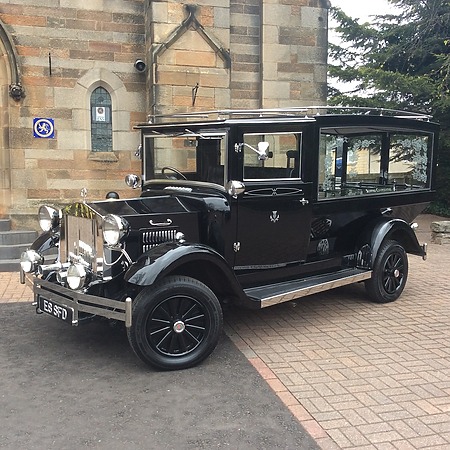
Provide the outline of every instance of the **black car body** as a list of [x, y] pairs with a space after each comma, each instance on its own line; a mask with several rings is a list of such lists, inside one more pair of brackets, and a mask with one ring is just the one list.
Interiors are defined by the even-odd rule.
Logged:
[[[215, 347], [222, 328], [222, 308], [225, 304], [257, 309], [347, 284], [364, 281], [369, 295], [375, 302], [388, 302], [398, 299], [405, 285], [408, 272], [408, 253], [426, 258], [426, 244], [420, 245], [412, 228], [413, 219], [432, 201], [439, 127], [428, 116], [387, 110], [313, 108], [292, 108], [279, 110], [229, 111], [188, 114], [166, 117], [140, 126], [142, 140], [139, 155], [142, 160], [142, 174], [127, 176], [127, 184], [140, 190], [139, 197], [121, 200], [111, 193], [106, 201], [88, 201], [85, 190], [83, 200], [57, 211], [49, 207], [40, 207], [40, 219], [45, 231], [22, 257], [22, 277], [33, 280], [37, 311], [49, 313], [74, 325], [97, 316], [125, 322], [131, 347], [144, 362], [161, 369], [177, 369], [192, 366], [207, 357]], [[58, 254], [53, 262], [47, 259], [56, 250]]]

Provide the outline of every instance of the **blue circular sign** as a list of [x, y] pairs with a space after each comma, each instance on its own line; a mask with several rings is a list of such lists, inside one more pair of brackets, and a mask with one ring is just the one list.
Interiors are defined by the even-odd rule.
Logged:
[[54, 130], [55, 132], [54, 123], [54, 119], [46, 118], [35, 118], [33, 121], [33, 133], [34, 137], [39, 138], [54, 138]]

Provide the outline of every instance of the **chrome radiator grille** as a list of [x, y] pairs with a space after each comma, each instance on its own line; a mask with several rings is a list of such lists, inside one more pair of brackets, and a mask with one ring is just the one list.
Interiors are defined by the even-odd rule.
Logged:
[[143, 232], [141, 237], [142, 247], [142, 251], [145, 252], [159, 244], [166, 242], [175, 240], [175, 236], [178, 230], [175, 229], [168, 230], [161, 230], [149, 231]]
[[100, 227], [98, 223], [95, 215], [91, 218], [68, 215], [64, 215], [63, 225], [61, 230], [60, 245], [60, 261], [63, 263], [74, 259], [81, 259], [90, 266], [91, 270], [97, 272], [97, 261], [103, 257], [103, 240]]

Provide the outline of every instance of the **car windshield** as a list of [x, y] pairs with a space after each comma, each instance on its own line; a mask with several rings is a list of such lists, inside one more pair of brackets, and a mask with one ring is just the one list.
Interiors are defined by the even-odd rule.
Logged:
[[226, 150], [226, 135], [217, 133], [199, 133], [187, 132], [180, 135], [172, 135], [153, 137], [146, 137], [146, 153], [144, 157], [148, 159], [146, 166], [151, 168], [148, 179], [164, 179], [200, 181], [224, 185]]

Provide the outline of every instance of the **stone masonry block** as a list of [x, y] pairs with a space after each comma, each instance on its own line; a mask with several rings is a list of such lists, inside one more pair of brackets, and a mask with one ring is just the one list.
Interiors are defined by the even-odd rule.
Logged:
[[229, 86], [229, 80], [228, 73], [224, 71], [224, 73], [210, 73], [200, 72], [200, 86], [203, 87], [221, 88], [225, 88]]
[[280, 26], [280, 17], [290, 18], [291, 14], [291, 8], [289, 5], [271, 4], [264, 4], [264, 12], [263, 16], [264, 20], [264, 26], [269, 25]]
[[278, 28], [280, 27], [276, 26], [266, 25], [263, 29], [263, 40], [264, 44], [268, 45], [269, 44], [276, 44], [278, 43], [279, 33]]
[[153, 26], [153, 43], [156, 44], [160, 43], [165, 41], [165, 40], [170, 34], [174, 29], [174, 25], [165, 23], [161, 24], [156, 22]]
[[441, 245], [446, 244], [450, 244], [450, 234], [448, 233], [432, 233], [431, 240], [433, 243]]
[[150, 1], [151, 15], [151, 20], [155, 22], [166, 23], [168, 19], [168, 4], [165, 2], [156, 2], [152, 1], [151, 3]]
[[187, 84], [186, 79], [186, 72], [163, 71], [158, 71], [158, 83], [162, 84], [173, 85], [185, 86]]
[[443, 244], [450, 244], [450, 221], [437, 221], [431, 223], [431, 242], [442, 245]]
[[231, 17], [231, 25], [234, 26], [254, 26], [252, 27], [259, 26], [260, 19], [258, 15], [242, 14], [232, 14]]
[[215, 7], [214, 10], [214, 28], [229, 28], [230, 26], [230, 13], [229, 8], [223, 7]]
[[42, 186], [46, 186], [47, 182], [46, 171], [44, 170], [38, 170], [34, 168], [30, 169], [23, 169], [17, 170], [15, 169], [11, 170], [11, 179], [14, 189], [42, 188]]
[[224, 7], [225, 4], [228, 8], [229, 6], [229, 0], [223, 1], [225, 0], [197, 0], [194, 4], [203, 5], [217, 7]]
[[90, 0], [88, 3], [84, 0], [60, 0], [60, 8], [74, 8], [77, 10], [94, 10], [100, 11], [104, 9], [104, 0]]
[[140, 135], [138, 131], [125, 131], [119, 132], [114, 133], [113, 139], [115, 140], [114, 145], [114, 150], [121, 151], [127, 151], [134, 152], [139, 144], [140, 140]]
[[323, 19], [326, 18], [326, 14], [322, 8], [303, 7], [301, 10], [301, 27], [307, 27], [316, 29], [319, 28], [324, 28], [327, 22]]
[[207, 52], [213, 52], [213, 49], [209, 45], [202, 37], [198, 32], [190, 30], [186, 32], [175, 42], [174, 42], [170, 48], [170, 50], [185, 50], [196, 52], [196, 51]]
[[227, 89], [215, 89], [215, 107], [218, 109], [226, 109], [230, 108], [230, 91]]
[[291, 50], [290, 45], [269, 44], [265, 46], [264, 57], [264, 62], [291, 63]]
[[176, 58], [176, 64], [180, 66], [206, 67], [216, 67], [217, 59], [215, 52], [198, 52], [181, 51], [177, 51]]
[[450, 233], [450, 220], [448, 221], [440, 221], [432, 222], [431, 225], [431, 229], [433, 232], [440, 233]]
[[289, 99], [290, 95], [290, 82], [281, 82], [277, 80], [269, 81], [265, 80], [263, 83], [263, 97], [267, 99]]

